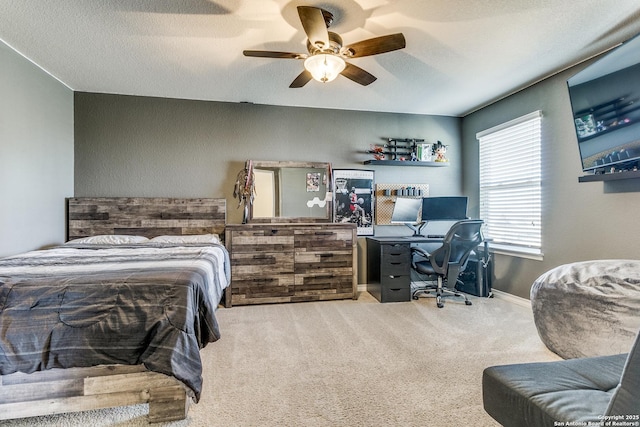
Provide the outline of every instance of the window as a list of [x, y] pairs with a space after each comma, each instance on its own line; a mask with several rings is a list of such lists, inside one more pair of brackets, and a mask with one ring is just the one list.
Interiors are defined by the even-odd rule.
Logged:
[[476, 136], [479, 141], [480, 179], [480, 216], [485, 222], [484, 233], [486, 238], [492, 239], [490, 245], [493, 250], [541, 259], [541, 127], [542, 113], [537, 111], [478, 133]]

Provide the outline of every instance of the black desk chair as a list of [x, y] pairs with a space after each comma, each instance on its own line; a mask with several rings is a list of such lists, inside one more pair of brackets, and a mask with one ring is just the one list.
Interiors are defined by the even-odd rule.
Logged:
[[481, 229], [484, 221], [475, 219], [459, 221], [453, 224], [443, 239], [442, 246], [429, 253], [418, 247], [411, 248], [412, 256], [412, 268], [420, 275], [427, 275], [430, 279], [437, 278], [437, 285], [418, 289], [412, 295], [413, 299], [418, 299], [420, 294], [435, 291], [438, 308], [444, 307], [443, 297], [464, 297], [466, 306], [472, 304], [466, 296], [456, 291], [459, 275], [464, 269], [470, 254], [483, 240]]

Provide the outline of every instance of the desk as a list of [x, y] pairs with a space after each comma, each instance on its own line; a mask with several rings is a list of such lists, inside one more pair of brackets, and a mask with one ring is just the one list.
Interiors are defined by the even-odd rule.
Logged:
[[411, 245], [422, 243], [441, 243], [443, 238], [432, 238], [417, 236], [410, 236], [404, 237], [395, 236], [391, 237], [367, 237], [367, 289], [380, 303], [411, 301]]
[[[433, 238], [418, 236], [382, 236], [380, 237], [367, 237], [367, 289], [380, 303], [411, 301], [411, 246], [422, 244], [442, 244], [442, 238]], [[485, 260], [488, 253], [485, 240], [484, 256]], [[484, 284], [488, 287], [488, 279], [484, 278]], [[473, 280], [481, 280], [474, 274]]]

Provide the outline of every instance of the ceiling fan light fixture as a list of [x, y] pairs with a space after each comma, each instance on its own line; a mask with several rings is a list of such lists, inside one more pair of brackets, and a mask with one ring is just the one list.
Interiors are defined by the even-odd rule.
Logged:
[[334, 16], [329, 12], [321, 8], [309, 6], [297, 6], [299, 18], [306, 36], [306, 47], [309, 54], [273, 51], [244, 50], [243, 55], [253, 57], [287, 59], [304, 59], [304, 69], [293, 81], [288, 87], [293, 88], [301, 88], [313, 79], [320, 82], [329, 82], [333, 80], [340, 74], [352, 81], [363, 86], [367, 86], [375, 81], [376, 77], [359, 67], [350, 63], [346, 63], [345, 60], [381, 54], [401, 49], [406, 47], [406, 41], [402, 33], [391, 34], [372, 38], [364, 40], [344, 46], [340, 35], [328, 29]]
[[307, 58], [304, 63], [305, 69], [310, 72], [314, 80], [321, 82], [329, 82], [333, 80], [345, 69], [346, 65], [345, 61], [341, 57], [330, 54], [317, 54]]

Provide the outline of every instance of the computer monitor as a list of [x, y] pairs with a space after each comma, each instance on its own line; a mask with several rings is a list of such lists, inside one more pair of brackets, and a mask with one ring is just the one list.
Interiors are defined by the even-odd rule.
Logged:
[[420, 222], [418, 218], [419, 212], [423, 201], [419, 198], [414, 198], [396, 197], [391, 219], [391, 224], [404, 224], [413, 230], [415, 235], [419, 235], [419, 230], [416, 226]]
[[463, 196], [449, 196], [445, 197], [426, 197], [422, 199], [422, 212], [421, 217], [422, 221], [462, 220], [467, 218], [467, 197]]

